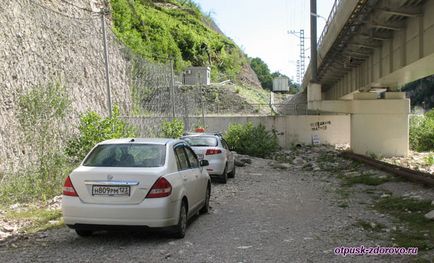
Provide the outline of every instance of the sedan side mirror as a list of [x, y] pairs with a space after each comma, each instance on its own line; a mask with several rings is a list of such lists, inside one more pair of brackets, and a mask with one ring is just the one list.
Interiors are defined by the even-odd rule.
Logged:
[[202, 167], [207, 166], [209, 166], [209, 164], [208, 160], [201, 160], [200, 163], [201, 168]]

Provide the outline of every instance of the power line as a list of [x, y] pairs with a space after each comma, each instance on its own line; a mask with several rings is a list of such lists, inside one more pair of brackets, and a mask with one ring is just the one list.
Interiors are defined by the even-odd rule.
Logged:
[[98, 12], [94, 12], [93, 10], [83, 7], [78, 6], [72, 3], [65, 0], [61, 0], [62, 2], [74, 7], [90, 13], [100, 13]]
[[[58, 11], [54, 10], [53, 9], [46, 6], [42, 5], [34, 0], [29, 0], [29, 2], [39, 7], [49, 11], [55, 13], [59, 15], [70, 19], [79, 20], [92, 20], [95, 18], [83, 18], [70, 16]], [[95, 13], [94, 11], [93, 13]]]

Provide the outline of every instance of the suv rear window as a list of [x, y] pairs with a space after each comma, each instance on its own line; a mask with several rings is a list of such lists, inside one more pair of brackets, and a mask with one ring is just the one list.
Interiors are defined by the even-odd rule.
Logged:
[[95, 148], [86, 159], [83, 164], [84, 166], [107, 167], [160, 167], [164, 165], [166, 156], [166, 145], [148, 144], [103, 144], [105, 145], [100, 145]]
[[215, 137], [207, 136], [193, 136], [189, 137], [186, 137], [180, 138], [186, 141], [190, 146], [195, 147], [216, 147], [218, 144], [218, 142], [216, 138]]

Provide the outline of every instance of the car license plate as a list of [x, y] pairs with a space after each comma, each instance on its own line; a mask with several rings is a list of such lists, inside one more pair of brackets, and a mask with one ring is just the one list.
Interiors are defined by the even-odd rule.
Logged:
[[97, 185], [93, 185], [92, 188], [92, 195], [96, 195], [113, 196], [129, 196], [130, 194], [130, 186], [115, 186]]
[[202, 154], [197, 154], [197, 156], [199, 160], [203, 160], [204, 159], [204, 155]]

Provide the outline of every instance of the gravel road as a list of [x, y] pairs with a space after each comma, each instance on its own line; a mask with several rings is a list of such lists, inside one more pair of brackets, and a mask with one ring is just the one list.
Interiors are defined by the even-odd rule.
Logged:
[[346, 246], [373, 246], [390, 244], [383, 240], [376, 240], [368, 236], [367, 232], [353, 224], [360, 218], [373, 218], [379, 220], [392, 220], [383, 215], [379, 215], [361, 201], [365, 196], [355, 195], [358, 201], [349, 199], [349, 207], [339, 207], [339, 197], [335, 190], [339, 184], [332, 174], [325, 172], [308, 172], [294, 165], [287, 169], [272, 169], [269, 160], [252, 158], [253, 162], [245, 167], [238, 167], [236, 178], [231, 180], [225, 185], [214, 183], [212, 191], [211, 212], [192, 219], [188, 228], [186, 238], [179, 240], [170, 238], [160, 232], [140, 233], [126, 233], [100, 232], [89, 238], [81, 238], [68, 228], [55, 229], [24, 238], [0, 247], [1, 262], [393, 262], [410, 260], [410, 256], [370, 256], [344, 257], [335, 255], [333, 251], [335, 247]]

